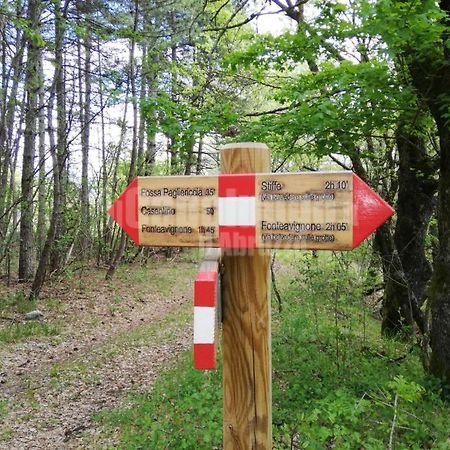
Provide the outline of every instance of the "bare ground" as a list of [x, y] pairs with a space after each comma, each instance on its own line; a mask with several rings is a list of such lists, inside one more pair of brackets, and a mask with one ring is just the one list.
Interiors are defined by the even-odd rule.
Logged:
[[[46, 322], [61, 326], [61, 335], [49, 338], [36, 338], [0, 347], [0, 405], [7, 405], [0, 412], [0, 449], [58, 449], [111, 448], [117, 444], [117, 437], [103, 431], [92, 418], [97, 411], [124, 403], [129, 392], [149, 390], [161, 368], [174, 361], [181, 352], [189, 348], [192, 341], [190, 308], [192, 296], [192, 285], [197, 264], [163, 261], [150, 268], [138, 268], [138, 276], [134, 267], [125, 269], [110, 283], [103, 281], [104, 271], [91, 270], [69, 281], [54, 283], [46, 289], [38, 306], [45, 314]], [[3, 321], [0, 327], [11, 326]]]

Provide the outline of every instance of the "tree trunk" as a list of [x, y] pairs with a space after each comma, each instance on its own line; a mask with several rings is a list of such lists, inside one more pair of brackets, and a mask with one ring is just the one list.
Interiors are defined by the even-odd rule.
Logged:
[[[131, 39], [130, 54], [130, 66], [129, 81], [131, 82], [131, 88], [133, 99], [133, 140], [130, 165], [127, 182], [127, 184], [131, 183], [136, 174], [137, 156], [137, 138], [138, 118], [136, 100], [136, 86], [134, 78], [135, 68], [135, 47], [136, 45], [134, 37]], [[123, 256], [126, 248], [127, 240], [125, 233], [121, 231], [119, 243], [117, 248], [112, 257], [109, 267], [105, 276], [106, 281], [112, 279], [119, 263]], [[134, 32], [138, 31], [137, 30], [139, 10], [138, 5], [138, 0], [135, 1], [134, 22]], [[125, 132], [125, 126], [122, 132]]]
[[[41, 84], [39, 92], [39, 106], [38, 127], [39, 145], [38, 143], [39, 153], [38, 198], [38, 209], [37, 232], [37, 253], [40, 259], [45, 241], [46, 231], [46, 187], [45, 182], [46, 178], [45, 155], [45, 92], [43, 84]], [[44, 77], [42, 62], [42, 54], [40, 54], [39, 69], [41, 77]]]
[[448, 31], [450, 27], [450, 0], [442, 0], [438, 5], [446, 17], [442, 20], [447, 29], [428, 55], [409, 53], [410, 61], [409, 66], [413, 84], [429, 108], [437, 127], [439, 139], [440, 152], [439, 156], [440, 168], [438, 194], [438, 227], [439, 245], [429, 295], [431, 307], [432, 324], [431, 331], [431, 344], [432, 352], [430, 362], [430, 370], [436, 376], [444, 380], [448, 388], [450, 384], [450, 238], [450, 122], [448, 115], [448, 100], [450, 96], [450, 35]]
[[81, 184], [81, 219], [80, 242], [81, 258], [85, 259], [88, 257], [90, 245], [90, 223], [89, 200], [89, 184], [88, 175], [89, 155], [90, 135], [91, 107], [91, 32], [88, 25], [84, 43], [85, 54], [84, 75], [85, 94], [84, 97], [84, 106], [81, 137], [82, 163]]
[[204, 136], [202, 132], [199, 137], [198, 147], [198, 151], [196, 161], [196, 175], [200, 175], [202, 171], [203, 165], [202, 167], [203, 152]]
[[[3, 80], [4, 89], [0, 125], [0, 162], [1, 160], [0, 175], [0, 240], [5, 242], [8, 231], [9, 219], [10, 215], [7, 211], [10, 205], [7, 199], [13, 196], [8, 194], [8, 178], [12, 157], [12, 141], [14, 126], [14, 121], [17, 105], [18, 88], [21, 76], [24, 50], [26, 45], [26, 41], [25, 34], [18, 32], [15, 44], [16, 52], [11, 62], [12, 70], [12, 80]], [[9, 81], [13, 82], [8, 92]]]
[[194, 157], [195, 135], [189, 136], [191, 137], [186, 136], [185, 139], [184, 145], [185, 151], [183, 157], [184, 155], [185, 161], [185, 166], [184, 175], [191, 175], [195, 162]]
[[[156, 156], [156, 135], [155, 131], [154, 122], [157, 120], [153, 111], [150, 116], [146, 118], [147, 133], [147, 137], [145, 157], [145, 164], [144, 175], [151, 175], [153, 172]], [[148, 78], [147, 82], [148, 88], [148, 94], [147, 94], [150, 99], [154, 99], [157, 94], [154, 78], [153, 80], [149, 78], [148, 74], [145, 74], [146, 78]]]
[[145, 64], [147, 56], [146, 46], [144, 45], [142, 48], [142, 64], [140, 72], [140, 83], [139, 102], [139, 123], [138, 136], [137, 169], [137, 174], [140, 175], [144, 174], [145, 170], [145, 157], [144, 153], [145, 143], [145, 117], [143, 105], [145, 100], [146, 90], [146, 77], [144, 73], [145, 71]]
[[[62, 52], [66, 27], [63, 19], [66, 13], [69, 1], [70, 0], [66, 0], [65, 6], [61, 9], [61, 2], [57, 1], [55, 5], [55, 60], [58, 62], [55, 68], [55, 72], [49, 99], [48, 106], [49, 141], [53, 164], [53, 208], [46, 240], [40, 257], [39, 262], [30, 292], [30, 300], [38, 297], [44, 283], [50, 260], [55, 253], [54, 249], [58, 236], [58, 232], [62, 220], [63, 196], [62, 180], [64, 176], [64, 169], [66, 158], [67, 149], [65, 135], [60, 143], [62, 127], [60, 120], [61, 109], [58, 103], [59, 95], [57, 90], [62, 88], [60, 84], [63, 77], [64, 68], [62, 62]], [[57, 141], [55, 141], [55, 134], [52, 127], [53, 119], [53, 112], [55, 93], [57, 100]], [[65, 131], [65, 120], [63, 120], [64, 128]]]
[[[59, 205], [64, 205], [65, 190], [64, 181], [67, 177], [66, 162], [67, 164], [67, 141], [66, 128], [67, 124], [66, 111], [66, 95], [65, 80], [64, 57], [64, 39], [66, 28], [65, 21], [69, 0], [66, 0], [64, 5], [61, 9], [61, 0], [57, 0], [55, 7], [55, 65], [56, 63], [55, 76], [56, 110], [57, 114], [57, 136], [56, 149], [59, 179], [59, 188], [57, 193], [53, 193], [59, 197], [56, 203]], [[64, 214], [62, 210], [57, 216], [58, 219], [54, 225], [54, 239], [51, 245], [50, 268], [51, 271], [56, 271], [60, 269], [62, 265], [64, 248], [63, 241], [65, 226]]]
[[[167, 151], [170, 156], [170, 174], [174, 175], [179, 173], [180, 167], [179, 154], [177, 146], [179, 138], [172, 133], [166, 137], [168, 137], [168, 144]], [[177, 102], [177, 75], [175, 70], [175, 66], [177, 62], [177, 45], [173, 44], [171, 47], [171, 59], [172, 69], [170, 75], [170, 94], [172, 102], [175, 103]], [[170, 21], [172, 30], [175, 30], [175, 16], [172, 12]]]
[[[20, 239], [19, 260], [19, 271], [18, 276], [20, 281], [27, 281], [31, 279], [33, 274], [33, 196], [34, 174], [34, 164], [36, 133], [36, 119], [38, 116], [38, 92], [41, 81], [39, 75], [39, 53], [40, 51], [35, 39], [29, 37], [27, 47], [27, 59], [26, 68], [25, 89], [27, 93], [23, 156], [21, 186], [21, 194], [22, 198], [21, 205]], [[28, 18], [31, 28], [39, 33], [40, 4], [39, 0], [29, 0], [28, 7]]]
[[427, 152], [426, 144], [422, 138], [400, 128], [396, 138], [399, 157], [398, 186], [399, 184], [396, 212], [397, 219], [394, 237], [395, 250], [391, 257], [387, 271], [386, 284], [382, 314], [382, 333], [388, 335], [394, 335], [403, 331], [405, 326], [412, 327], [415, 321], [420, 329], [424, 332], [424, 323], [420, 308], [424, 300], [426, 287], [432, 273], [431, 266], [426, 256], [425, 239], [430, 218], [435, 208], [435, 195], [437, 184], [434, 178], [435, 169]]
[[[101, 167], [101, 205], [100, 214], [101, 228], [99, 228], [98, 243], [98, 262], [106, 260], [106, 250], [109, 242], [108, 231], [111, 227], [106, 226], [108, 222], [107, 207], [107, 179], [108, 175], [107, 164], [106, 147], [105, 124], [105, 116], [104, 111], [105, 107], [105, 103], [103, 91], [103, 85], [100, 81], [99, 86], [100, 114], [101, 132], [101, 154], [102, 158]], [[98, 67], [99, 77], [102, 78], [102, 59], [100, 49], [100, 39], [97, 43], [98, 57]]]
[[[450, 127], [447, 119], [440, 123], [439, 129], [441, 158], [440, 172], [438, 218], [439, 240], [439, 252], [435, 264], [430, 296], [432, 316], [431, 341], [432, 353], [430, 363], [431, 373], [443, 379], [450, 385], [450, 264], [450, 141]], [[450, 89], [450, 79], [447, 85]]]

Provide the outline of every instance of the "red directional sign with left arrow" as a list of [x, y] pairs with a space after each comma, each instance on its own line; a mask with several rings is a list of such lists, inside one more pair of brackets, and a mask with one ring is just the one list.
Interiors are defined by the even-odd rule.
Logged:
[[271, 248], [348, 250], [357, 246], [391, 216], [395, 210], [353, 172], [335, 172], [294, 173], [284, 174], [241, 174], [204, 176], [136, 177], [110, 208], [109, 213], [136, 244], [147, 246], [180, 246], [234, 248]]

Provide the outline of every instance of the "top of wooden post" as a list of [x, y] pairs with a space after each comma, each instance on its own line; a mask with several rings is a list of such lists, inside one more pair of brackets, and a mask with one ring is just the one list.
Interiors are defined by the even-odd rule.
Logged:
[[249, 142], [239, 142], [237, 143], [232, 143], [226, 144], [221, 148], [225, 149], [240, 148], [240, 149], [245, 148], [255, 148], [268, 149], [267, 145], [263, 143]]
[[269, 148], [264, 143], [243, 142], [241, 143], [235, 143], [227, 144], [221, 148], [221, 165], [222, 173], [258, 173], [270, 171], [270, 155]]

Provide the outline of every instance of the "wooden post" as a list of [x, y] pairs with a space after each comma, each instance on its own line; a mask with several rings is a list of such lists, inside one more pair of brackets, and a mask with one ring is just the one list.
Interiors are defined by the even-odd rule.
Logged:
[[[270, 255], [268, 251], [253, 249], [229, 249], [223, 251], [224, 272], [223, 277], [223, 365], [224, 411], [223, 422], [224, 450], [268, 450], [272, 449], [271, 416], [271, 346], [269, 269]], [[246, 143], [226, 145], [221, 151], [221, 165], [222, 173], [247, 173], [270, 172], [270, 159], [268, 147], [264, 144]]]

